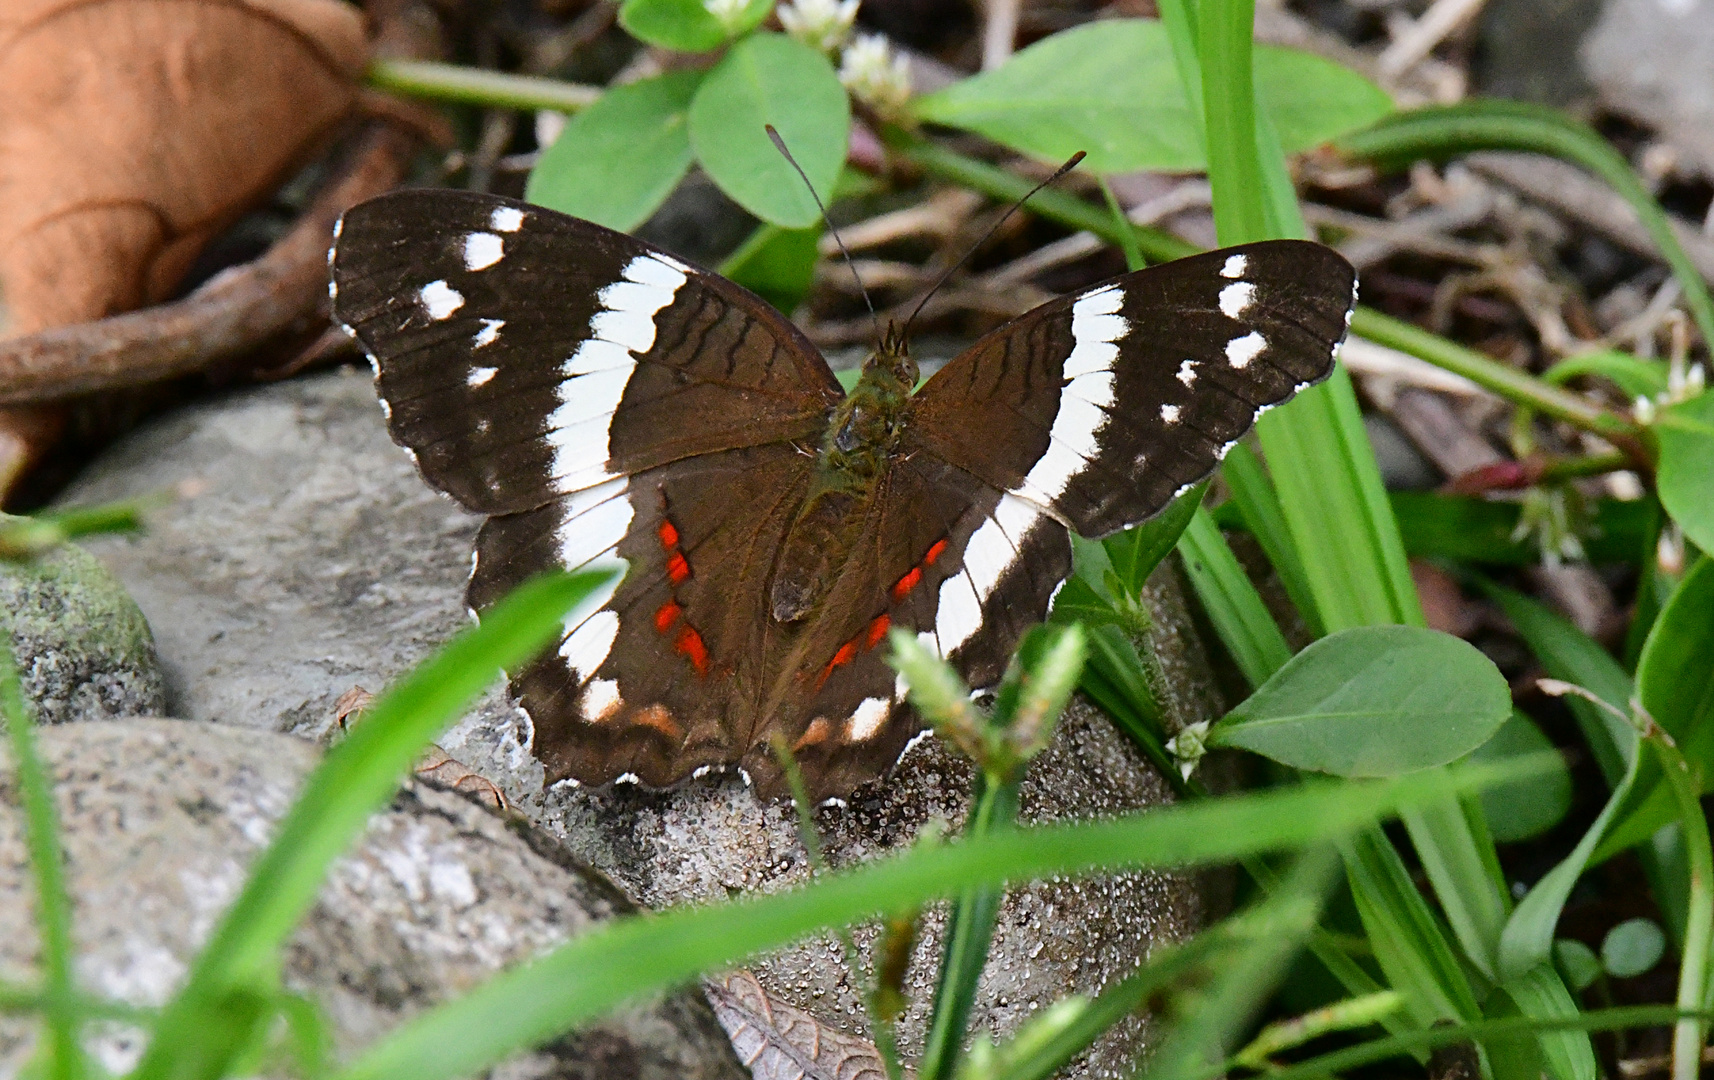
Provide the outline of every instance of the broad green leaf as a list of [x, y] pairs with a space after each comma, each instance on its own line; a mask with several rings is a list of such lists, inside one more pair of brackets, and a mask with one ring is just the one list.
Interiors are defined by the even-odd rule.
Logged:
[[[1503, 843], [1525, 840], [1550, 830], [1559, 823], [1570, 808], [1572, 789], [1569, 771], [1560, 759], [1558, 768], [1508, 785], [1498, 785], [1484, 792], [1481, 800], [1493, 839]], [[1474, 760], [1501, 761], [1523, 756], [1552, 754], [1553, 745], [1530, 718], [1515, 710], [1490, 740], [1474, 752]]]
[[1659, 616], [1639, 659], [1636, 684], [1638, 696], [1649, 715], [1674, 738], [1687, 760], [1702, 769], [1705, 777], [1714, 776], [1714, 559], [1702, 557], [1686, 575]]
[[620, 25], [635, 37], [649, 44], [683, 52], [703, 52], [715, 49], [728, 40], [757, 27], [773, 8], [773, 0], [742, 0], [741, 4], [705, 3], [701, 0], [625, 0], [619, 12]]
[[1626, 920], [1613, 927], [1603, 939], [1600, 952], [1602, 966], [1609, 975], [1618, 978], [1628, 978], [1643, 974], [1655, 966], [1665, 953], [1666, 937], [1660, 926], [1653, 920], [1639, 917]]
[[689, 105], [703, 75], [698, 71], [679, 71], [608, 90], [598, 101], [569, 120], [560, 136], [543, 154], [526, 185], [525, 196], [531, 202], [624, 232], [642, 224], [668, 197], [691, 165], [691, 151], [687, 121]]
[[1385, 776], [1451, 762], [1487, 742], [1511, 713], [1509, 687], [1495, 666], [1473, 646], [1450, 635], [1414, 626], [1355, 627], [1315, 642], [1292, 659], [1210, 731], [1208, 744], [1244, 748], [1295, 767], [1347, 776]]
[[1110, 558], [1113, 570], [1119, 582], [1128, 595], [1136, 597], [1157, 565], [1174, 547], [1200, 505], [1205, 486], [1200, 484], [1172, 502], [1154, 518], [1108, 538], [1102, 542]]
[[1554, 940], [1553, 949], [1554, 964], [1571, 990], [1580, 992], [1592, 985], [1603, 972], [1602, 964], [1595, 952], [1582, 942], [1575, 939], [1562, 938]]
[[761, 219], [790, 229], [814, 226], [821, 219], [810, 191], [767, 137], [765, 126], [772, 123], [824, 201], [831, 195], [847, 152], [850, 123], [849, 101], [831, 65], [818, 51], [782, 35], [762, 32], [737, 43], [704, 79], [693, 100], [689, 114], [690, 140], [699, 163], [728, 196]]
[[721, 275], [755, 292], [778, 310], [789, 315], [805, 298], [813, 281], [814, 271], [819, 257], [818, 243], [823, 231], [819, 225], [803, 229], [785, 229], [764, 223], [719, 267]]
[[[1636, 688], [1642, 706], [1673, 738], [1686, 759], [1701, 769], [1704, 791], [1714, 784], [1714, 666], [1708, 659], [1714, 655], [1714, 560], [1703, 556], [1685, 575], [1656, 620], [1639, 658]], [[1630, 798], [1595, 857], [1597, 861], [1650, 838], [1662, 826], [1678, 819], [1678, 808], [1652, 755], [1642, 755], [1644, 762]]]
[[1704, 551], [1714, 551], [1714, 393], [1705, 392], [1695, 398], [1678, 404], [1664, 411], [1654, 427], [1661, 451], [1657, 481], [1661, 501], [1666, 510], [1681, 527], [1686, 537]]
[[[915, 100], [912, 111], [921, 120], [976, 131], [1022, 152], [1057, 163], [1079, 150], [1088, 151], [1087, 167], [1100, 174], [1137, 170], [1193, 171], [1206, 167], [1197, 123], [1183, 93], [1165, 29], [1154, 19], [1107, 19], [1058, 33], [1016, 54], [1002, 66]], [[1393, 108], [1385, 94], [1361, 76], [1310, 54], [1259, 45], [1255, 51], [1255, 88], [1288, 153], [1304, 150], [1375, 121]]]

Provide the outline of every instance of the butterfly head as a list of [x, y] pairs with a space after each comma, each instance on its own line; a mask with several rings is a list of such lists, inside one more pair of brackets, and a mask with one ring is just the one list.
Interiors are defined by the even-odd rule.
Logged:
[[865, 362], [864, 373], [871, 381], [883, 377], [890, 377], [902, 386], [907, 395], [915, 385], [919, 376], [918, 365], [909, 353], [908, 343], [904, 329], [896, 322], [889, 322], [878, 343], [876, 349]]

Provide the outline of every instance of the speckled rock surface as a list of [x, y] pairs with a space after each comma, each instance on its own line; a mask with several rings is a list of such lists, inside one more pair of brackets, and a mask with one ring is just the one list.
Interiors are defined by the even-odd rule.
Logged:
[[[40, 740], [55, 782], [74, 908], [78, 978], [99, 994], [141, 1006], [161, 1005], [176, 985], [316, 760], [316, 749], [301, 740], [191, 722], [135, 719], [49, 729]], [[342, 1058], [426, 1007], [472, 988], [501, 968], [535, 955], [630, 906], [608, 883], [575, 869], [544, 835], [515, 827], [460, 796], [412, 783], [375, 819], [354, 851], [341, 860], [286, 952], [285, 982], [321, 1003]], [[511, 1080], [619, 1080], [623, 1078], [737, 1080], [746, 1075], [702, 997], [679, 992], [658, 1004], [632, 1009], [538, 1052], [515, 1059], [495, 1074]], [[9, 767], [0, 753], [0, 978], [15, 984], [33, 979], [34, 940], [27, 863]], [[142, 1048], [136, 1030], [115, 1026], [97, 1033], [91, 1048], [109, 1070], [129, 1068]], [[0, 1075], [17, 1075], [34, 1037], [26, 1020], [0, 1017]]]
[[[148, 535], [104, 540], [96, 549], [132, 592], [153, 624], [170, 677], [169, 708], [192, 717], [317, 735], [332, 723], [334, 700], [355, 682], [376, 691], [465, 623], [461, 597], [478, 520], [427, 489], [404, 454], [389, 442], [366, 375], [336, 373], [257, 389], [183, 411], [115, 447], [69, 495], [73, 501], [94, 501], [201, 479], [207, 493], [163, 511]], [[735, 777], [712, 775], [674, 791], [541, 789], [542, 771], [527, 752], [528, 730], [500, 695], [492, 695], [439, 742], [451, 755], [495, 781], [518, 807], [645, 904], [657, 906], [722, 897], [735, 890], [777, 890], [805, 880], [809, 871], [789, 804], [762, 805]], [[1201, 917], [1196, 890], [1186, 877], [1140, 875], [1113, 880], [1042, 884], [1016, 891], [1005, 907], [977, 1015], [999, 1036], [1065, 992], [1090, 992], [1140, 960], [1153, 945], [1186, 935]], [[1165, 786], [1103, 717], [1076, 712], [1032, 771], [1023, 806], [1028, 820], [1110, 814], [1163, 802]], [[907, 842], [931, 819], [963, 820], [968, 771], [933, 742], [924, 742], [887, 779], [860, 792], [846, 808], [822, 808], [818, 819], [834, 862], [850, 863]], [[827, 942], [811, 942], [756, 967], [769, 992], [855, 1034], [864, 1028], [840, 958]], [[1182, 720], [1204, 719], [1217, 710], [1210, 680], [1173, 575], [1162, 572], [1148, 590], [1173, 711]], [[1146, 1040], [1141, 1021], [1116, 1031], [1076, 1075], [1119, 1075]], [[917, 1040], [939, 941], [932, 918], [912, 972], [913, 1007], [903, 1028], [907, 1048]]]
[[150, 631], [139, 609], [104, 565], [76, 546], [66, 544], [29, 563], [0, 562], [0, 631], [8, 635], [26, 696], [32, 702], [38, 723], [52, 724], [164, 711], [164, 683]]

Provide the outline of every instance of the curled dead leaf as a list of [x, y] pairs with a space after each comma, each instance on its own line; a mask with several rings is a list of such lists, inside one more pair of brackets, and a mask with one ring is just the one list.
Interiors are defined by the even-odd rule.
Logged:
[[129, 310], [169, 297], [206, 242], [267, 196], [325, 140], [350, 111], [369, 56], [360, 12], [336, 0], [11, 0], [0, 9], [0, 198], [0, 278], [10, 310], [10, 333], [25, 333]]
[[448, 755], [444, 749], [432, 743], [417, 763], [414, 771], [418, 777], [428, 779], [462, 793], [472, 795], [502, 812], [508, 808], [508, 802], [503, 792], [489, 779]]
[[873, 1043], [828, 1027], [806, 1012], [770, 998], [750, 971], [738, 971], [703, 981], [708, 999], [743, 1063], [751, 1069], [754, 1080], [886, 1080], [885, 1067]]

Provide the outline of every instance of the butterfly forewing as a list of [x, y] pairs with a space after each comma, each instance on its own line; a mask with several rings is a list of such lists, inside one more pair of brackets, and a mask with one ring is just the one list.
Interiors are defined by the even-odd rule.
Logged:
[[825, 364], [791, 324], [742, 289], [622, 234], [520, 202], [463, 191], [405, 191], [371, 200], [346, 214], [332, 258], [334, 317], [357, 336], [377, 364], [378, 388], [394, 439], [412, 451], [427, 479], [473, 510], [494, 515], [532, 509], [560, 496], [692, 455], [813, 435], [841, 393]]
[[1321, 245], [1287, 239], [1225, 249], [1129, 274], [1035, 309], [983, 338], [931, 379], [916, 396], [911, 443], [1041, 507], [1086, 536], [1099, 537], [1150, 518], [1180, 492], [1209, 474], [1233, 442], [1252, 426], [1258, 414], [1329, 375], [1353, 307], [1355, 274], [1343, 257]]

